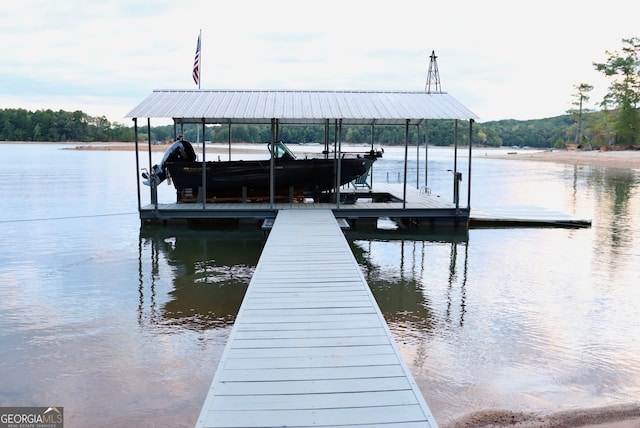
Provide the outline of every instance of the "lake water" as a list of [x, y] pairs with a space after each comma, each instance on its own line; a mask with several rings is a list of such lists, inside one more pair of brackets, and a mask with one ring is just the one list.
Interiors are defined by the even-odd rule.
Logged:
[[[193, 427], [265, 240], [258, 229], [140, 228], [137, 209], [135, 156], [133, 152], [63, 150], [72, 146], [49, 144], [1, 144], [0, 180], [0, 406], [64, 406], [66, 427], [111, 426]], [[350, 232], [347, 237], [400, 348], [436, 419], [442, 426], [471, 412], [490, 409], [541, 413], [640, 402], [640, 170], [486, 159], [478, 148], [473, 163], [472, 208], [513, 206], [560, 211], [594, 221], [591, 229], [518, 228], [506, 229], [471, 229], [468, 233], [376, 234]], [[451, 201], [451, 149], [430, 149], [428, 185], [433, 193]], [[402, 149], [388, 149], [373, 171], [376, 180], [395, 182], [403, 173]], [[409, 183], [416, 183], [415, 159], [409, 163]], [[163, 184], [162, 197], [173, 197], [173, 189]], [[458, 161], [466, 181], [466, 160]], [[464, 180], [462, 200], [466, 206], [466, 184]]]

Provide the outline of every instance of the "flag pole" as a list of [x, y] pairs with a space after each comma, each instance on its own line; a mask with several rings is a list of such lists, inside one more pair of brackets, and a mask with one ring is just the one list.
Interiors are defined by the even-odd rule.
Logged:
[[[199, 35], [197, 41], [197, 45], [194, 60], [194, 64], [193, 69], [192, 76], [195, 82], [198, 86], [198, 90], [202, 89], [201, 88], [201, 59], [202, 55], [201, 50], [201, 39], [202, 31], [200, 28]], [[197, 129], [197, 138], [196, 142], [199, 143], [200, 131], [199, 126]], [[203, 163], [205, 154], [204, 153], [205, 149], [204, 144], [204, 134], [203, 137]], [[203, 175], [204, 173], [204, 167], [203, 169]], [[205, 198], [204, 197], [203, 202]]]

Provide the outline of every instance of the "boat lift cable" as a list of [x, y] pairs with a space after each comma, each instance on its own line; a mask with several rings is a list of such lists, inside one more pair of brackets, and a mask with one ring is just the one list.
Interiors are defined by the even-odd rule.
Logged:
[[112, 217], [114, 216], [137, 215], [137, 212], [127, 212], [123, 213], [118, 213], [100, 214], [88, 215], [70, 216], [58, 217], [40, 218], [20, 219], [0, 220], [0, 223], [10, 223], [31, 222], [42, 221], [59, 220], [63, 220], [85, 218]]

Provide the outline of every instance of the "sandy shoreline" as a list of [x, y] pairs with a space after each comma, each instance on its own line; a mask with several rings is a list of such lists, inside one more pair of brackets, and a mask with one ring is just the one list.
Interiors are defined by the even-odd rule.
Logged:
[[440, 424], [441, 428], [491, 428], [509, 427], [532, 428], [640, 428], [640, 403], [632, 404], [557, 412], [546, 415], [538, 415], [531, 413], [491, 410], [483, 411], [471, 414], [446, 424]]
[[[482, 157], [496, 159], [554, 162], [570, 164], [592, 165], [636, 169], [640, 169], [640, 150], [634, 151], [601, 151], [595, 150], [589, 151], [545, 150], [513, 150], [476, 148], [473, 152], [474, 158]], [[72, 148], [79, 150], [134, 150], [136, 146], [132, 143], [108, 143], [104, 144], [91, 144], [77, 145]], [[255, 149], [244, 144], [232, 144], [232, 153], [265, 153], [265, 146], [257, 143]], [[228, 154], [228, 146], [224, 144], [209, 144], [206, 151], [215, 154]], [[151, 145], [152, 151], [165, 151], [170, 147], [169, 143], [160, 145]], [[148, 147], [144, 145], [140, 148], [145, 151]]]
[[640, 151], [601, 151], [595, 150], [589, 151], [547, 150], [549, 151], [526, 150], [516, 150], [505, 152], [503, 151], [497, 152], [493, 149], [476, 149], [474, 152], [474, 157], [483, 157], [495, 159], [522, 160], [552, 162], [582, 165], [592, 165], [636, 169], [640, 169]]
[[[525, 150], [516, 149], [510, 150], [491, 148], [473, 148], [473, 158], [503, 159], [508, 160], [554, 162], [560, 163], [582, 165], [590, 165], [636, 169], [640, 169], [640, 150], [611, 151], [545, 150], [537, 150], [533, 149]], [[127, 151], [135, 150], [135, 143], [115, 142], [113, 143], [70, 143], [68, 149], [82, 150]], [[266, 149], [263, 144], [255, 144], [255, 149], [246, 143], [232, 143], [232, 153], [265, 153]], [[206, 151], [215, 155], [228, 153], [228, 146], [224, 144], [209, 144]], [[155, 144], [151, 146], [152, 151], [165, 152], [171, 144]], [[141, 151], [146, 151], [148, 146], [142, 143], [139, 147]], [[14, 144], [23, 142], [4, 142]], [[23, 144], [30, 144], [28, 141]]]

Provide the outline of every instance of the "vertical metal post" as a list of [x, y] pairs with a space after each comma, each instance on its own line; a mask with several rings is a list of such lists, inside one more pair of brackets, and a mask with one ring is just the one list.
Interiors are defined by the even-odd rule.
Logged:
[[428, 134], [428, 125], [429, 121], [425, 119], [425, 189], [429, 188], [428, 187], [428, 147], [429, 143]]
[[406, 207], [407, 182], [407, 174], [408, 152], [409, 130], [410, 119], [406, 119], [405, 128], [405, 144], [404, 163], [404, 167], [403, 200], [403, 209], [407, 208]]
[[137, 192], [138, 210], [140, 214], [141, 208], [141, 193], [139, 173], [140, 169], [139, 152], [138, 129], [137, 118], [133, 118], [134, 126], [134, 137], [136, 157], [136, 176]]
[[324, 149], [325, 159], [328, 159], [329, 153], [329, 119], [325, 119], [325, 123], [324, 142]]
[[231, 123], [229, 123], [228, 126], [228, 160], [231, 161], [231, 146], [232, 138]]
[[333, 156], [334, 160], [333, 167], [333, 187], [330, 191], [333, 199], [336, 195], [336, 190], [334, 190], [338, 187], [337, 174], [338, 152], [338, 119], [334, 119], [334, 131], [333, 133], [334, 137], [333, 146], [334, 144], [333, 151]]
[[205, 127], [205, 118], [202, 118], [202, 137], [203, 135], [202, 142], [202, 186], [203, 196], [202, 201], [203, 205], [202, 206], [203, 210], [206, 209], [207, 190], [206, 181], [207, 181], [206, 176], [206, 160]]
[[338, 138], [338, 151], [337, 156], [338, 154], [337, 170], [336, 197], [337, 209], [340, 209], [340, 189], [341, 177], [342, 155], [341, 151], [342, 133], [342, 119], [338, 119], [338, 133], [337, 131]]
[[[152, 160], [151, 137], [151, 133], [150, 118], [147, 118], [148, 155], [149, 159], [149, 173], [151, 178], [152, 164]], [[150, 180], [151, 197], [151, 201], [154, 206], [155, 210], [159, 209], [158, 208], [157, 188], [157, 184], [155, 180]]]
[[456, 188], [455, 184], [457, 179], [456, 175], [457, 173], [457, 157], [458, 135], [458, 119], [455, 119], [454, 124], [454, 162], [453, 169], [452, 174], [453, 172], [454, 188], [453, 200], [455, 204], [456, 198], [456, 194], [455, 190]]
[[453, 198], [456, 208], [456, 213], [458, 213], [459, 205], [459, 187], [457, 167], [457, 160], [458, 152], [457, 154], [458, 142], [458, 119], [455, 119], [454, 134], [454, 156], [453, 179]]
[[274, 207], [275, 195], [275, 176], [274, 178], [275, 165], [274, 152], [275, 148], [274, 146], [276, 138], [276, 128], [277, 126], [275, 118], [271, 118], [271, 132], [270, 169], [270, 208], [273, 209]]
[[[375, 138], [374, 140], [375, 130], [375, 119], [372, 123], [371, 128], [371, 147], [372, 155], [374, 152], [374, 144]], [[373, 186], [373, 180], [374, 164], [372, 163], [370, 167], [369, 176], [369, 178], [371, 186]]]
[[470, 211], [471, 205], [470, 207], [471, 195], [471, 184], [472, 162], [472, 147], [473, 127], [474, 119], [470, 119], [469, 124], [469, 143], [468, 166], [468, 179], [467, 177], [468, 185], [468, 190], [467, 207]]
[[416, 126], [417, 139], [416, 140], [416, 189], [420, 189], [419, 183], [420, 177], [420, 155], [419, 151], [420, 131], [420, 127], [418, 123]]

